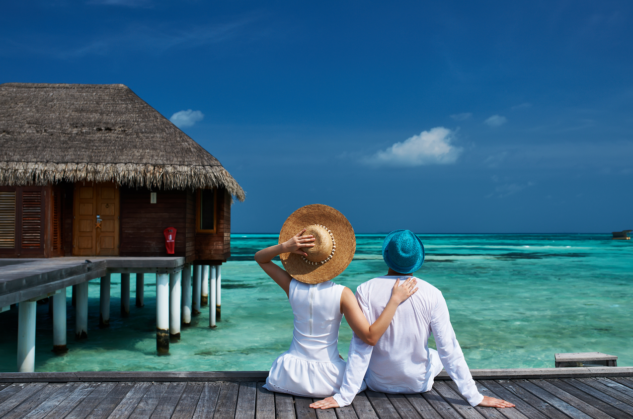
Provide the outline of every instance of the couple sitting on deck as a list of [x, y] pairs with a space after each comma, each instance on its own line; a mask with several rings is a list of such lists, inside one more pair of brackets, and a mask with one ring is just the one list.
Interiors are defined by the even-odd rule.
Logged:
[[[285, 222], [280, 234], [279, 244], [257, 252], [255, 258], [261, 267], [287, 294], [294, 314], [294, 332], [290, 349], [274, 361], [265, 386], [268, 390], [301, 396], [325, 399], [310, 405], [314, 408], [321, 409], [348, 406], [357, 394], [368, 387], [375, 391], [390, 393], [416, 393], [430, 391], [436, 376], [444, 367], [463, 395], [472, 406], [515, 407], [511, 403], [481, 395], [471, 375], [450, 322], [447, 305], [440, 291], [426, 282], [410, 275], [420, 268], [424, 260], [424, 248], [419, 238], [409, 230], [398, 230], [389, 234], [383, 244], [383, 258], [389, 269], [386, 275], [361, 284], [355, 296], [349, 288], [330, 281], [343, 272], [352, 260], [355, 250], [354, 232], [348, 220], [338, 211], [325, 205], [309, 205], [294, 212]], [[338, 354], [338, 334], [343, 314], [354, 333], [347, 363]], [[437, 351], [428, 347], [428, 339], [432, 332], [435, 339]], [[285, 270], [273, 263], [272, 259], [279, 255]], [[400, 278], [410, 277], [400, 284]]]

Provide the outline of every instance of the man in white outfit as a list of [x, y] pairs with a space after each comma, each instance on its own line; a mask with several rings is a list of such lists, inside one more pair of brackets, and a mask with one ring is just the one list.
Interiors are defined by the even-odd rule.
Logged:
[[[511, 403], [480, 394], [471, 375], [451, 324], [448, 309], [442, 294], [438, 289], [417, 277], [419, 291], [399, 306], [389, 327], [374, 347], [366, 344], [355, 335], [351, 342], [344, 380], [338, 393], [321, 401], [314, 403], [310, 407], [324, 409], [350, 405], [360, 389], [364, 378], [368, 387], [375, 391], [391, 393], [417, 393], [431, 390], [436, 375], [444, 368], [457, 385], [461, 393], [472, 406], [487, 406], [499, 408], [514, 407]], [[388, 274], [361, 284], [357, 289], [356, 296], [360, 306], [370, 324], [379, 317], [389, 300], [394, 283], [398, 278], [419, 270], [424, 260], [424, 248], [420, 239], [409, 230], [396, 230], [388, 235], [383, 245], [383, 257], [389, 268]], [[428, 340], [432, 332], [435, 339], [437, 351], [428, 347]]]

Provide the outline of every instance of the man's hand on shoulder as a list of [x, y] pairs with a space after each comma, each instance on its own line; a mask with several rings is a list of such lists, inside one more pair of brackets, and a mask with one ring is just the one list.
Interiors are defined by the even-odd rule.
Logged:
[[515, 407], [515, 405], [506, 401], [486, 396], [485, 395], [482, 401], [478, 406], [486, 407], [503, 408], [510, 408]]
[[310, 403], [310, 407], [316, 409], [324, 409], [335, 408], [339, 407], [339, 405], [336, 400], [332, 397], [329, 397], [325, 399], [311, 404]]

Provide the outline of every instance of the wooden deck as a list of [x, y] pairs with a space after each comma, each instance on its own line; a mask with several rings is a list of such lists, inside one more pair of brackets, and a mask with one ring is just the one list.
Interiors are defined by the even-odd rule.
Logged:
[[[60, 419], [105, 418], [267, 418], [353, 419], [358, 418], [436, 418], [440, 419], [457, 418], [531, 419], [552, 418], [633, 418], [633, 377], [556, 378], [497, 380], [476, 380], [482, 394], [505, 399], [517, 405], [515, 409], [472, 408], [461, 396], [451, 380], [437, 380], [431, 392], [421, 394], [395, 395], [367, 391], [358, 395], [351, 406], [334, 410], [316, 411], [309, 408], [312, 399], [269, 392], [262, 388], [263, 381], [248, 381], [248, 376], [235, 377], [237, 381], [112, 381], [111, 372], [105, 382], [87, 381], [41, 382], [41, 378], [32, 382], [0, 382], [0, 418]], [[251, 378], [261, 380], [261, 374]]]

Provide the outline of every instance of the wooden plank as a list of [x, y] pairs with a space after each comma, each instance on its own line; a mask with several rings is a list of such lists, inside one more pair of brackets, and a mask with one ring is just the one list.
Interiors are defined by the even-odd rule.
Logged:
[[612, 417], [571, 394], [545, 380], [530, 380], [531, 383], [538, 386], [544, 390], [560, 399], [591, 417], [595, 419], [609, 419]]
[[296, 411], [296, 415], [298, 419], [317, 419], [315, 409], [310, 408], [309, 406], [312, 402], [312, 398], [307, 398], [295, 396], [294, 398]]
[[469, 419], [483, 419], [484, 417], [479, 413], [457, 393], [448, 386], [446, 382], [434, 382], [433, 388], [463, 417]]
[[587, 415], [571, 405], [538, 386], [530, 382], [517, 379], [516, 384], [538, 397], [557, 409], [576, 419], [592, 419]]
[[17, 406], [26, 400], [46, 387], [46, 384], [42, 383], [35, 384], [26, 385], [22, 390], [17, 392], [13, 394], [3, 402], [0, 406], [0, 417], [4, 416], [12, 410]]
[[371, 390], [367, 390], [366, 393], [368, 399], [371, 403], [373, 407], [379, 418], [384, 419], [395, 419], [400, 418], [395, 408], [389, 400], [386, 394], [379, 392], [375, 392]]
[[96, 383], [82, 383], [65, 399], [56, 406], [52, 411], [48, 412], [45, 418], [50, 419], [64, 418], [82, 401], [93, 391], [100, 385]]
[[[316, 415], [318, 419], [337, 419], [336, 409], [314, 409]], [[323, 400], [319, 398], [320, 399], [314, 399], [311, 401], [316, 402]], [[353, 410], [355, 409], [350, 405], [349, 407]], [[354, 410], [354, 418], [355, 416], [356, 418], [356, 414]], [[342, 418], [346, 416], [344, 416], [339, 416], [339, 418]], [[346, 411], [343, 415], [347, 414], [347, 412]]]
[[633, 401], [630, 397], [614, 388], [607, 386], [600, 382], [593, 379], [580, 379], [571, 381], [577, 381], [590, 386], [614, 398], [632, 406], [633, 406]]
[[0, 393], [6, 388], [10, 386], [13, 383], [0, 383]]
[[143, 396], [129, 418], [134, 419], [145, 419], [151, 416], [159, 403], [163, 394], [170, 384], [162, 383], [151, 383], [147, 392]]
[[[508, 401], [511, 403], [515, 404], [516, 408], [512, 408], [496, 409], [504, 416], [510, 419], [531, 419], [529, 417], [519, 411], [518, 406], [513, 400], [516, 396], [508, 392], [511, 399], [507, 400], [497, 394], [481, 384], [480, 382], [476, 381], [476, 385], [480, 393], [485, 396], [491, 397]], [[536, 410], [532, 409], [536, 415], [531, 417], [537, 417], [540, 419], [542, 416]], [[481, 414], [487, 416], [478, 409], [487, 410], [490, 408], [476, 407]]]
[[3, 416], [3, 419], [17, 419], [23, 417], [43, 403], [57, 392], [63, 390], [64, 384], [48, 384], [48, 385], [27, 399]]
[[8, 399], [18, 392], [24, 389], [29, 384], [21, 383], [13, 383], [15, 384], [5, 383], [8, 385], [0, 391], [0, 405], [6, 400]]
[[616, 382], [607, 378], [595, 378], [592, 380], [594, 380], [608, 387], [618, 391], [628, 396], [633, 399], [633, 389], [629, 388], [629, 387]]
[[237, 405], [235, 413], [235, 419], [253, 419], [255, 416], [255, 411], [257, 392], [257, 382], [248, 382], [246, 383], [241, 383], [239, 387]]
[[441, 419], [442, 417], [431, 405], [426, 399], [419, 394], [407, 394], [405, 396], [410, 403], [414, 407], [421, 417], [425, 418], [434, 419]]
[[387, 394], [387, 397], [401, 418], [420, 419], [421, 417], [417, 411], [408, 400], [405, 395], [401, 394]]
[[[509, 381], [501, 380], [496, 382], [501, 388], [514, 394], [517, 398], [521, 399], [524, 403], [522, 403], [521, 412], [525, 414], [532, 419], [538, 417], [536, 416], [528, 415], [528, 409], [524, 409], [525, 404], [526, 403], [534, 409], [538, 410], [543, 414], [541, 417], [557, 419], [566, 419], [569, 417], [546, 402], [516, 384], [516, 380]], [[515, 399], [511, 402], [518, 406], [518, 400]], [[499, 395], [500, 393], [499, 389], [493, 388]], [[487, 381], [485, 386], [489, 386], [488, 381]]]
[[151, 387], [151, 383], [135, 383], [129, 391], [108, 417], [110, 419], [126, 419], [132, 414], [145, 394]]
[[172, 419], [190, 419], [192, 418], [204, 387], [204, 384], [198, 383], [188, 383], [172, 416]]
[[446, 419], [459, 418], [461, 417], [453, 407], [445, 400], [442, 397], [433, 387], [431, 390], [427, 392], [421, 393], [421, 395], [436, 411], [442, 418]]
[[227, 382], [221, 383], [220, 391], [214, 416], [214, 419], [233, 419], [235, 414], [238, 395], [239, 387], [239, 383]]
[[548, 419], [537, 410], [515, 394], [509, 391], [493, 380], [484, 380], [480, 381], [475, 381], [482, 394], [502, 399], [515, 404], [516, 408], [515, 408], [518, 413], [530, 419]]
[[291, 395], [282, 393], [274, 393], [275, 397], [275, 401], [276, 419], [295, 419], [296, 417], [294, 406], [293, 398]]
[[563, 380], [550, 380], [551, 383], [589, 404], [616, 418], [633, 418], [633, 407], [626, 404], [591, 387], [579, 382], [577, 387]]
[[627, 378], [623, 377], [612, 377], [610, 379], [621, 384], [626, 386], [630, 388], [633, 388], [633, 381]]
[[74, 392], [79, 385], [78, 383], [69, 383], [61, 386], [62, 388], [41, 404], [34, 409], [24, 417], [31, 419], [40, 419], [44, 417], [48, 414], [54, 409], [70, 395]]
[[91, 413], [102, 401], [108, 394], [109, 392], [113, 390], [116, 385], [115, 383], [102, 383], [87, 395], [70, 413], [65, 419], [83, 419]]
[[152, 414], [151, 419], [170, 419], [175, 409], [179, 402], [187, 383], [172, 383], [167, 386], [157, 406]]
[[324, 418], [328, 417], [325, 412], [332, 412], [332, 418], [345, 419], [358, 419], [358, 417], [353, 406], [349, 405], [344, 407], [340, 408], [322, 410], [320, 409], [316, 412], [321, 412], [325, 413], [318, 418]]
[[212, 418], [215, 412], [220, 391], [220, 387], [221, 383], [205, 383], [193, 417], [195, 419], [203, 419]]
[[[499, 409], [487, 407], [475, 406], [474, 409], [481, 415], [486, 418], [495, 419], [504, 419], [508, 418], [515, 419], [527, 419], [524, 415], [517, 411], [516, 408], [509, 408]], [[491, 391], [475, 382], [479, 392], [485, 396], [497, 398]], [[454, 392], [467, 402], [463, 395], [462, 396], [455, 382], [451, 381], [446, 383]]]
[[87, 417], [87, 419], [104, 419], [108, 417], [125, 397], [129, 391], [133, 388], [134, 384], [130, 383], [119, 383], [114, 389], [107, 394], [107, 395], [95, 408]]
[[257, 387], [256, 404], [256, 419], [275, 419], [275, 405], [274, 394], [263, 387], [265, 383], [258, 383]]

